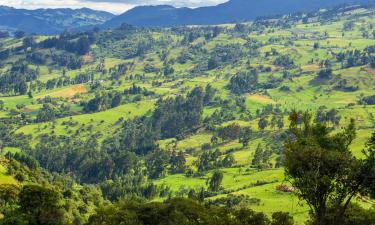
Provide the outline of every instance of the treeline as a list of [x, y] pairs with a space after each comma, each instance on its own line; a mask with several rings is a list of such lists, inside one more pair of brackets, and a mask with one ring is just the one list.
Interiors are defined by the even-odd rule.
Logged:
[[[246, 225], [250, 224], [265, 225], [293, 225], [295, 220], [287, 213], [277, 212], [272, 215], [272, 219], [268, 218], [264, 213], [255, 212], [249, 209], [232, 209], [205, 205], [194, 200], [184, 199], [170, 199], [163, 203], [144, 203], [134, 200], [123, 200], [114, 204], [104, 204], [100, 200], [100, 196], [91, 195], [85, 196], [82, 189], [82, 195], [76, 196], [74, 192], [70, 191], [61, 192], [51, 187], [45, 187], [37, 185], [26, 185], [20, 188], [14, 185], [0, 185], [0, 202], [1, 210], [4, 214], [4, 218], [0, 219], [0, 225], [28, 224], [31, 225], [68, 225], [73, 224], [84, 225], [97, 225], [101, 224], [116, 225], [120, 224], [143, 225], [160, 225], [171, 224], [196, 225], [200, 224], [225, 225]], [[77, 212], [71, 212], [71, 207], [76, 211], [76, 207], [73, 202], [75, 198], [84, 199], [89, 202], [96, 204], [96, 211], [87, 219], [82, 216]], [[82, 205], [80, 209], [84, 210], [86, 206]], [[99, 196], [99, 199], [92, 199]]]
[[375, 46], [369, 46], [362, 50], [362, 51], [357, 49], [353, 50], [349, 50], [345, 52], [341, 52], [335, 55], [338, 62], [341, 62], [344, 68], [348, 68], [357, 66], [361, 66], [369, 64], [373, 68], [375, 68]]
[[362, 96], [359, 101], [360, 104], [367, 105], [375, 105], [375, 95], [370, 95], [372, 96]]
[[66, 31], [60, 35], [58, 36], [60, 37], [55, 37], [49, 38], [39, 43], [37, 46], [41, 48], [55, 48], [60, 50], [64, 50], [68, 52], [74, 53], [79, 55], [83, 55], [87, 54], [90, 50], [90, 46], [96, 41], [95, 33], [93, 32], [79, 33], [71, 33], [67, 31]]
[[92, 225], [97, 224], [104, 224], [115, 225], [125, 223], [125, 224], [140, 225], [162, 225], [169, 224], [196, 225], [200, 224], [215, 225], [243, 225], [247, 224], [268, 225], [290, 225], [294, 224], [293, 218], [287, 213], [278, 212], [273, 214], [270, 220], [265, 214], [255, 212], [249, 209], [244, 208], [236, 210], [232, 209], [228, 209], [212, 206], [206, 206], [193, 200], [181, 199], [172, 199], [162, 203], [154, 203], [142, 204], [135, 202], [120, 202], [114, 205], [101, 208], [98, 213], [90, 217], [88, 224]]
[[70, 104], [66, 103], [60, 103], [58, 99], [55, 99], [48, 96], [46, 96], [46, 97], [42, 99], [38, 99], [38, 104], [42, 104], [42, 108], [39, 110], [36, 116], [35, 122], [40, 123], [38, 122], [43, 122], [52, 121], [58, 118], [66, 117], [72, 115], [72, 114], [70, 110]]
[[134, 84], [129, 88], [125, 89], [123, 92], [117, 91], [109, 91], [111, 92], [100, 91], [96, 93], [94, 98], [86, 102], [81, 102], [81, 104], [84, 108], [84, 111], [88, 113], [97, 112], [103, 111], [109, 109], [116, 107], [125, 102], [135, 102], [140, 101], [144, 95], [144, 97], [155, 96], [155, 93], [146, 89], [147, 88], [142, 88]]
[[36, 80], [38, 76], [38, 71], [31, 69], [27, 64], [20, 62], [15, 62], [9, 70], [0, 76], [0, 93], [8, 94], [23, 95], [27, 93], [28, 89], [28, 82], [30, 82]]

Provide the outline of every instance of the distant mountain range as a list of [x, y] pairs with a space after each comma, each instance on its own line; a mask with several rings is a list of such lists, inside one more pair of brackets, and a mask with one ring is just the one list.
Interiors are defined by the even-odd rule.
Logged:
[[33, 33], [42, 34], [54, 34], [61, 33], [64, 29], [77, 30], [84, 27], [100, 25], [114, 17], [114, 15], [110, 13], [102, 11], [98, 11], [86, 8], [78, 9], [44, 9], [30, 10], [20, 9], [4, 6], [0, 6], [0, 30], [7, 30], [11, 31], [20, 30], [24, 31], [29, 34]]
[[17, 9], [0, 5], [0, 30], [21, 30], [28, 33], [45, 34], [55, 34], [60, 33], [65, 29], [74, 30], [79, 30], [90, 29], [96, 26], [104, 28], [115, 28], [125, 23], [137, 26], [152, 27], [163, 27], [185, 25], [203, 25], [229, 23], [247, 21], [263, 16], [267, 16], [292, 13], [304, 11], [313, 11], [320, 8], [334, 7], [341, 4], [350, 3], [375, 4], [375, 0], [231, 0], [227, 2], [216, 6], [194, 8], [177, 8], [168, 5], [148, 6], [142, 6], [136, 7], [120, 15], [116, 16], [108, 12], [92, 10], [87, 8], [77, 9], [43, 9], [33, 10]]
[[115, 17], [105, 23], [103, 27], [116, 27], [124, 23], [139, 26], [159, 26], [161, 27], [183, 25], [199, 25], [218, 24], [251, 20], [261, 16], [266, 16], [291, 13], [302, 11], [312, 11], [320, 8], [331, 7], [342, 4], [349, 3], [375, 3], [375, 0], [231, 0], [227, 2], [216, 6], [195, 8], [196, 9], [186, 8], [176, 8], [168, 5], [152, 6], [144, 6], [136, 7], [128, 11], [121, 15]]

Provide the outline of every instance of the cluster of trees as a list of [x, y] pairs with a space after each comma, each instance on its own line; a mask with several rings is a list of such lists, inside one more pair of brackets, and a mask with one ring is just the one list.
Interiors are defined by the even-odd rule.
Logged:
[[140, 87], [135, 84], [134, 84], [129, 88], [124, 90], [124, 95], [141, 95], [148, 96], [156, 94], [152, 91], [150, 91], [145, 88]]
[[66, 31], [60, 35], [58, 36], [60, 37], [55, 37], [49, 38], [43, 41], [38, 44], [38, 47], [45, 48], [55, 48], [60, 50], [64, 50], [68, 52], [74, 53], [79, 55], [83, 55], [87, 54], [90, 50], [90, 46], [94, 43], [96, 39], [94, 34], [93, 32], [79, 33], [74, 34], [67, 31]]
[[[148, 117], [143, 117], [123, 122], [122, 128], [112, 137], [105, 139], [100, 150], [95, 140], [97, 136], [94, 134], [87, 140], [80, 140], [79, 138], [59, 137], [46, 135], [42, 136], [40, 141], [35, 150], [30, 152], [40, 163], [42, 167], [54, 172], [67, 173], [72, 173], [82, 181], [90, 183], [100, 182], [109, 179], [128, 174], [132, 171], [138, 171], [141, 176], [159, 177], [164, 176], [166, 171], [168, 171], [168, 164], [171, 163], [171, 170], [174, 173], [183, 169], [184, 165], [184, 161], [181, 154], [175, 155], [166, 152], [160, 151], [157, 147], [156, 141], [163, 137], [175, 137], [192, 132], [191, 128], [201, 125], [201, 118], [204, 101], [206, 94], [201, 88], [197, 87], [192, 90], [186, 97], [180, 96], [176, 98], [161, 99], [157, 104], [156, 109], [152, 116]], [[99, 102], [100, 107], [93, 107], [93, 109], [99, 109], [103, 106], [113, 105], [114, 99], [107, 96], [107, 101], [103, 101], [98, 97], [95, 102]], [[142, 159], [147, 159], [148, 163], [146, 174], [139, 165]], [[96, 104], [87, 104], [86, 107], [91, 106]]]
[[321, 70], [318, 72], [318, 78], [323, 80], [332, 78], [333, 72], [334, 71], [330, 68], [326, 68]]
[[26, 63], [19, 62], [15, 62], [9, 70], [0, 76], [0, 93], [6, 94], [10, 94], [23, 95], [27, 93], [28, 89], [28, 82], [32, 81], [37, 79], [38, 75], [38, 71], [34, 70], [29, 67], [28, 67]]
[[92, 112], [97, 112], [102, 111], [119, 106], [121, 104], [122, 100], [122, 95], [121, 93], [117, 91], [106, 93], [108, 92], [100, 92], [95, 95], [95, 97], [87, 102], [82, 102], [83, 108], [84, 106], [84, 111], [89, 113]]
[[375, 95], [371, 95], [373, 96], [364, 96], [360, 99], [360, 103], [366, 105], [375, 105]]
[[205, 103], [204, 100], [205, 98], [209, 98], [210, 93], [206, 93], [202, 88], [196, 87], [186, 97], [182, 96], [178, 96], [174, 98], [169, 97], [165, 99], [161, 99], [157, 102], [157, 106], [153, 114], [152, 119], [152, 126], [158, 135], [162, 138], [169, 138], [176, 137], [180, 138], [184, 135], [192, 132], [201, 125], [202, 121], [203, 108]]
[[340, 79], [335, 86], [335, 89], [348, 92], [353, 92], [359, 90], [359, 86], [357, 85], [350, 85], [350, 84], [347, 79]]
[[[47, 89], [51, 89], [58, 88], [63, 86], [67, 86], [77, 84], [81, 84], [86, 83], [93, 80], [93, 74], [89, 73], [82, 73], [77, 75], [73, 78], [67, 77], [64, 71], [63, 72], [62, 77], [58, 78], [51, 79], [44, 83], [38, 81], [36, 85], [38, 86], [38, 89], [46, 88]], [[30, 88], [35, 88], [33, 87], [34, 85], [32, 82], [30, 85]]]
[[[170, 41], [162, 39], [158, 40], [154, 39], [150, 30], [144, 29], [129, 28], [125, 29], [117, 29], [109, 31], [99, 32], [101, 33], [97, 36], [97, 40], [96, 42], [100, 48], [100, 52], [106, 54], [106, 56], [112, 56], [116, 58], [130, 59], [136, 57], [143, 57], [144, 55], [155, 47], [162, 49], [166, 47], [170, 42]], [[118, 49], [121, 48], [121, 51]]]
[[332, 109], [327, 111], [323, 108], [325, 107], [320, 107], [317, 112], [316, 115], [316, 119], [315, 117], [316, 122], [321, 123], [325, 123], [329, 124], [330, 123], [336, 126], [337, 126], [340, 124], [341, 116], [337, 113], [339, 113], [337, 109]]
[[223, 153], [222, 153], [218, 150], [210, 151], [212, 150], [206, 150], [199, 156], [197, 161], [195, 163], [198, 169], [198, 172], [205, 172], [205, 171], [217, 169], [222, 168], [229, 168], [235, 165], [236, 161], [233, 155], [232, 154], [228, 154], [224, 156], [223, 157]]
[[12, 147], [27, 148], [28, 146], [29, 137], [21, 133], [15, 133], [16, 128], [15, 124], [12, 124], [5, 121], [0, 121], [0, 150], [1, 152], [2, 148], [8, 146], [8, 147]]
[[214, 48], [211, 53], [210, 59], [208, 61], [207, 68], [210, 70], [214, 69], [222, 65], [225, 65], [234, 63], [238, 60], [243, 56], [243, 52], [240, 44], [232, 44], [230, 45], [224, 45], [226, 46], [219, 45]]
[[216, 135], [214, 135], [211, 139], [212, 144], [216, 145], [218, 142], [218, 138], [219, 138], [223, 141], [230, 141], [234, 140], [239, 139], [239, 142], [243, 144], [243, 148], [248, 146], [252, 136], [252, 131], [251, 127], [247, 127], [241, 128], [238, 124], [234, 123], [224, 127], [220, 127], [217, 131]]
[[44, 103], [41, 109], [39, 110], [35, 121], [38, 122], [43, 122], [52, 121], [56, 119], [56, 118], [60, 118], [65, 117], [71, 115], [70, 106], [69, 104], [62, 103], [60, 104], [56, 102], [53, 102], [49, 103]]
[[233, 209], [228, 209], [212, 206], [206, 206], [194, 200], [184, 199], [172, 199], [164, 203], [154, 203], [142, 204], [135, 202], [120, 202], [116, 204], [100, 208], [97, 213], [90, 217], [88, 225], [104, 224], [113, 225], [122, 224], [145, 225], [179, 224], [184, 225], [196, 225], [200, 224], [215, 225], [246, 225], [250, 224], [265, 225], [290, 225], [294, 224], [293, 218], [287, 213], [278, 212], [273, 214], [270, 220], [265, 214], [255, 212], [249, 209], [242, 208], [237, 210]]
[[84, 186], [80, 191], [69, 189], [64, 190], [57, 186], [49, 185], [41, 186], [37, 184], [27, 184], [20, 187], [16, 185], [8, 184], [2, 184], [0, 187], [0, 211], [3, 217], [0, 221], [0, 225], [9, 225], [14, 224], [21, 225], [25, 224], [32, 225], [53, 225], [86, 224], [88, 220], [88, 216], [92, 213], [92, 207], [97, 207], [103, 203], [103, 199], [100, 192], [96, 188]]
[[[118, 91], [104, 92], [106, 91], [100, 91], [96, 93], [94, 98], [86, 102], [81, 102], [81, 104], [84, 108], [84, 111], [89, 113], [92, 112], [97, 112], [102, 111], [119, 106], [120, 105], [126, 100], [130, 100], [137, 101], [141, 100], [141, 96], [148, 96], [155, 95], [155, 93], [151, 91], [149, 91], [145, 88], [142, 88], [134, 84], [129, 88], [124, 90], [122, 93]], [[134, 95], [135, 97], [131, 99], [130, 98], [131, 95]]]
[[357, 49], [353, 50], [349, 50], [345, 52], [341, 52], [337, 54], [336, 53], [336, 57], [337, 61], [342, 63], [343, 67], [348, 68], [357, 66], [361, 66], [369, 64], [373, 65], [374, 61], [375, 46], [368, 46], [362, 51]]
[[272, 165], [269, 161], [273, 153], [273, 151], [272, 150], [268, 148], [264, 149], [262, 145], [258, 144], [253, 158], [251, 162], [251, 166], [256, 168], [259, 169], [263, 169], [272, 167]]
[[259, 87], [258, 80], [258, 74], [256, 70], [251, 70], [250, 72], [242, 73], [240, 73], [234, 76], [230, 79], [230, 84], [229, 82], [228, 87], [234, 94], [238, 94], [238, 95], [254, 91], [255, 90]]
[[295, 65], [294, 61], [290, 56], [286, 55], [282, 55], [278, 57], [277, 57], [274, 62], [275, 65], [278, 66], [282, 67], [286, 69], [290, 69], [294, 67]]

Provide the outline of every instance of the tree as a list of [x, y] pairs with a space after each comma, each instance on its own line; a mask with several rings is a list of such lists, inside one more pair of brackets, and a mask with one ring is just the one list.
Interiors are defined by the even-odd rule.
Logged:
[[264, 150], [263, 149], [261, 145], [259, 144], [258, 144], [251, 164], [253, 165], [251, 166], [257, 166], [261, 164], [262, 163], [263, 155]]
[[264, 117], [260, 119], [258, 123], [258, 126], [261, 131], [265, 131], [264, 130], [268, 125], [268, 120]]
[[186, 159], [183, 152], [181, 151], [179, 151], [176, 155], [176, 153], [174, 150], [170, 159], [170, 164], [172, 173], [184, 173], [186, 168]]
[[277, 123], [277, 127], [280, 129], [282, 129], [284, 126], [283, 118], [282, 117], [278, 119]]
[[224, 127], [220, 128], [217, 135], [223, 140], [233, 140], [237, 139], [240, 135], [241, 131], [241, 127], [238, 124], [234, 123]]
[[364, 153], [366, 157], [363, 162], [364, 162], [364, 165], [362, 169], [363, 171], [363, 175], [362, 179], [364, 183], [365, 188], [362, 192], [363, 195], [369, 195], [374, 198], [375, 198], [375, 130], [374, 132], [369, 140], [366, 144], [366, 150], [364, 150]]
[[268, 218], [267, 218], [265, 214], [252, 211], [253, 210], [248, 210], [244, 208], [242, 208], [234, 213], [234, 214], [238, 221], [238, 224], [249, 225], [268, 225], [270, 222]]
[[210, 70], [217, 68], [219, 65], [219, 61], [218, 57], [214, 56], [210, 58], [207, 65], [209, 71]]
[[28, 91], [27, 96], [28, 94], [28, 98], [32, 99], [33, 97], [32, 92], [30, 91]]
[[164, 68], [164, 76], [168, 76], [174, 73], [174, 68], [169, 64], [167, 64]]
[[282, 55], [278, 57], [275, 60], [274, 64], [277, 66], [284, 67], [282, 68], [288, 69], [292, 69], [295, 65], [295, 64], [292, 58], [288, 55]]
[[240, 135], [239, 142], [242, 143], [242, 144], [244, 148], [248, 146], [251, 139], [252, 131], [250, 127], [246, 127], [242, 129]]
[[160, 150], [161, 149], [156, 149], [155, 151], [148, 155], [147, 160], [147, 167], [150, 178], [155, 179], [159, 178], [163, 178], [166, 175], [168, 163], [170, 159], [169, 156], [166, 151]]
[[5, 209], [11, 209], [14, 207], [18, 200], [19, 189], [16, 185], [8, 184], [4, 184], [0, 185], [0, 212], [3, 212], [4, 214]]
[[36, 44], [35, 43], [34, 37], [30, 36], [31, 37], [27, 37], [23, 39], [23, 47], [26, 49], [30, 47], [32, 47]]
[[223, 178], [223, 173], [221, 171], [217, 170], [215, 170], [210, 180], [209, 181], [209, 185], [208, 190], [212, 192], [216, 192], [220, 190], [221, 185]]
[[228, 168], [232, 167], [236, 162], [235, 158], [234, 158], [233, 154], [227, 154], [224, 158], [221, 163], [223, 167]]
[[330, 79], [332, 76], [332, 69], [330, 68], [326, 69], [321, 69], [323, 70], [319, 71], [318, 76], [319, 79]]
[[212, 86], [213, 85], [208, 84], [205, 88], [205, 94], [203, 99], [204, 105], [209, 105], [212, 101], [215, 95], [216, 91]]
[[26, 215], [27, 220], [29, 225], [55, 225], [64, 224], [64, 212], [61, 205], [60, 206], [61, 197], [59, 193], [54, 191], [54, 190], [35, 185], [25, 185], [22, 189], [19, 195], [20, 212]]
[[272, 214], [272, 221], [270, 225], [294, 225], [294, 221], [292, 216], [289, 215], [289, 213], [280, 212], [276, 212]]
[[20, 95], [25, 95], [27, 92], [28, 86], [27, 88], [27, 83], [23, 81], [23, 82], [20, 83], [18, 89], [18, 93], [19, 91]]
[[[353, 119], [344, 130], [335, 134], [331, 134], [328, 128], [323, 124], [315, 124], [311, 123], [312, 116], [307, 112], [300, 116], [297, 112], [293, 112], [290, 117], [291, 122], [290, 131], [294, 134], [294, 138], [285, 145], [285, 172], [287, 177], [296, 189], [296, 194], [302, 199], [306, 201], [311, 210], [313, 224], [320, 225], [326, 225], [341, 224], [341, 221], [352, 199], [360, 192], [366, 190], [367, 185], [365, 181], [369, 179], [369, 169], [373, 172], [375, 163], [371, 160], [366, 164], [366, 160], [360, 160], [354, 157], [349, 148], [356, 135], [355, 128]], [[298, 118], [301, 117], [303, 122], [303, 126], [298, 126]]]

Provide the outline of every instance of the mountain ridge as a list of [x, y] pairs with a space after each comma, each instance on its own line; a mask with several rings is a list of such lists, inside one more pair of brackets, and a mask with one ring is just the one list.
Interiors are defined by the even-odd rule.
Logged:
[[114, 17], [114, 15], [108, 12], [93, 10], [88, 8], [72, 9], [68, 8], [52, 9], [37, 9], [33, 10], [21, 9], [5, 6], [0, 6], [0, 29], [10, 31], [21, 30], [31, 34], [31, 33], [44, 34], [48, 35], [61, 33], [65, 29], [74, 30], [90, 26], [97, 26]]
[[214, 6], [199, 7], [194, 9], [188, 8], [176, 8], [172, 6], [165, 5], [153, 6], [142, 6], [136, 7], [104, 23], [103, 27], [110, 28], [119, 26], [123, 23], [126, 23], [137, 26], [154, 27], [162, 27], [186, 25], [211, 25], [233, 22], [238, 22], [251, 20], [258, 17], [300, 12], [298, 11], [312, 11], [320, 8], [333, 7], [342, 4], [355, 3], [370, 4], [375, 2], [372, 0], [333, 0], [329, 1], [321, 0], [284, 0], [283, 4], [279, 4], [281, 0], [266, 0], [262, 1], [240, 0], [230, 0], [230, 1]]

